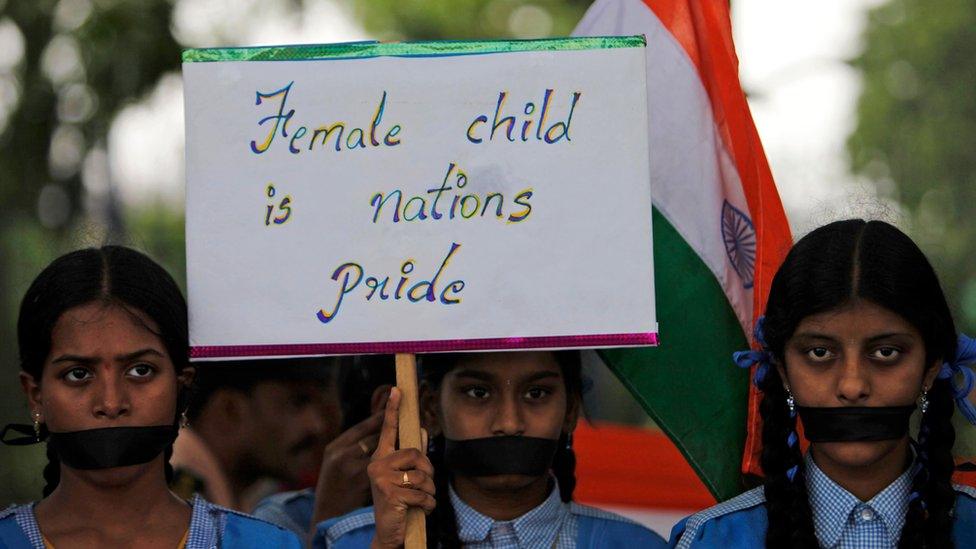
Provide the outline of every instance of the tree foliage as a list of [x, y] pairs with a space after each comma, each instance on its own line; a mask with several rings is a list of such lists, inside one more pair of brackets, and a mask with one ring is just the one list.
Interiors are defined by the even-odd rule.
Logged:
[[368, 30], [385, 40], [421, 40], [510, 38], [534, 38], [569, 35], [593, 0], [374, 0], [363, 2], [347, 0], [348, 4], [360, 18]]
[[857, 109], [857, 127], [847, 142], [853, 171], [876, 181], [880, 188], [901, 204], [907, 215], [910, 232], [934, 263], [956, 312], [960, 329], [976, 330], [976, 242], [976, 46], [976, 4], [970, 0], [893, 0], [870, 11], [863, 52], [853, 63], [863, 74], [864, 85]]

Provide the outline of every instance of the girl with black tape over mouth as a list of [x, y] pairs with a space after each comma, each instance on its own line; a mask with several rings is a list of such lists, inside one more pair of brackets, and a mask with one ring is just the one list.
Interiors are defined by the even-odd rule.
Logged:
[[185, 397], [195, 370], [188, 363], [187, 305], [173, 279], [147, 256], [125, 247], [108, 246], [69, 253], [52, 262], [33, 282], [22, 301], [17, 327], [22, 370], [19, 377], [28, 401], [32, 425], [7, 425], [0, 438], [7, 444], [22, 445], [47, 441], [48, 466], [44, 470], [44, 499], [33, 504], [12, 507], [0, 513], [0, 546], [17, 548], [126, 547], [192, 548], [223, 546], [245, 547], [262, 541], [284, 547], [300, 547], [297, 537], [273, 526], [214, 506], [198, 497], [187, 503], [167, 489], [172, 470], [168, 463], [185, 409]]
[[378, 445], [368, 469], [375, 506], [319, 524], [315, 545], [342, 548], [402, 546], [407, 507], [421, 507], [427, 512], [428, 547], [607, 547], [627, 543], [642, 547], [666, 547], [664, 540], [646, 528], [613, 514], [571, 503], [576, 481], [572, 436], [582, 404], [582, 375], [578, 351], [548, 352], [544, 351], [427, 355], [420, 358], [422, 420], [430, 434], [427, 457], [417, 450], [395, 450], [399, 391], [392, 391]]
[[[951, 421], [954, 399], [968, 420], [976, 421], [976, 412], [967, 399], [974, 376], [968, 366], [976, 357], [976, 341], [957, 335], [951, 314], [934, 270], [916, 244], [897, 228], [879, 221], [838, 221], [815, 230], [796, 243], [773, 280], [764, 317], [757, 322], [754, 339], [761, 350], [736, 353], [735, 362], [743, 368], [758, 364], [754, 381], [763, 394], [761, 405], [764, 485], [679, 522], [672, 533], [673, 547], [783, 548], [943, 548], [976, 546], [976, 490], [952, 484], [954, 431]], [[910, 431], [910, 417], [918, 408], [921, 424], [913, 441]], [[803, 455], [800, 427], [810, 447]]]

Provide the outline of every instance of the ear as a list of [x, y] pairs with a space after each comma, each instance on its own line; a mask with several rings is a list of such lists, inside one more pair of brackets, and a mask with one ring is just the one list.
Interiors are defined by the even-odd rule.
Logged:
[[43, 414], [43, 406], [41, 396], [41, 390], [39, 382], [29, 373], [21, 371], [19, 377], [22, 388], [27, 398], [32, 414], [36, 411], [42, 416], [37, 420], [44, 423]]
[[215, 391], [211, 396], [202, 413], [209, 416], [208, 412], [214, 414], [215, 418], [223, 428], [237, 428], [244, 425], [246, 420], [250, 419], [248, 413], [250, 405], [246, 394], [235, 389], [222, 388]]
[[442, 430], [440, 423], [440, 412], [439, 391], [435, 389], [428, 383], [422, 381], [419, 391], [419, 398], [421, 410], [422, 423], [428, 432], [430, 437], [435, 437], [441, 434]]
[[373, 415], [385, 409], [386, 403], [389, 397], [390, 392], [393, 385], [389, 384], [382, 384], [375, 388], [370, 398], [370, 414]]
[[194, 366], [187, 366], [178, 374], [177, 379], [180, 388], [187, 388], [191, 386], [195, 376], [196, 371]]
[[922, 382], [924, 388], [931, 389], [941, 369], [942, 361], [936, 361], [933, 365], [929, 367], [926, 371]]

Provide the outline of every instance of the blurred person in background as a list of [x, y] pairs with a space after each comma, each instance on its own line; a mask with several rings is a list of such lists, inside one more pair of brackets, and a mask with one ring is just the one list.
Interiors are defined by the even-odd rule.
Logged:
[[216, 503], [236, 510], [250, 511], [261, 498], [282, 488], [312, 485], [325, 445], [339, 433], [340, 413], [334, 382], [336, 358], [289, 358], [285, 359], [243, 360], [197, 363], [197, 379], [188, 410], [189, 425], [175, 442], [172, 462], [176, 472], [174, 490], [184, 495], [200, 492]]
[[390, 355], [363, 355], [352, 357], [342, 357], [338, 383], [341, 404], [343, 433], [326, 446], [321, 463], [316, 488], [285, 492], [271, 496], [260, 502], [254, 511], [255, 516], [273, 522], [294, 532], [302, 538], [307, 538], [314, 530], [314, 525], [324, 520], [342, 515], [371, 504], [370, 489], [366, 468], [377, 443], [384, 408], [391, 388], [395, 383], [394, 357]]

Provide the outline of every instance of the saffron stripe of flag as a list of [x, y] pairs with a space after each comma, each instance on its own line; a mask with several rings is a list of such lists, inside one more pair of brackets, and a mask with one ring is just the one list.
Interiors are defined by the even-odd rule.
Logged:
[[763, 310], [771, 279], [791, 244], [790, 230], [739, 80], [727, 1], [669, 0], [596, 0], [577, 27], [575, 35], [646, 35], [647, 43], [648, 111], [657, 305], [661, 339], [660, 348], [607, 350], [600, 354], [682, 452], [710, 490], [721, 501], [742, 491], [740, 471], [759, 473], [760, 429], [756, 391], [750, 388], [748, 373], [734, 368], [730, 354], [748, 347], [754, 317]]

